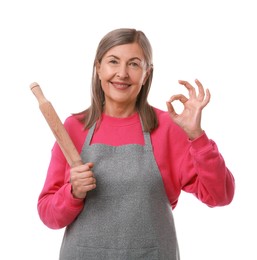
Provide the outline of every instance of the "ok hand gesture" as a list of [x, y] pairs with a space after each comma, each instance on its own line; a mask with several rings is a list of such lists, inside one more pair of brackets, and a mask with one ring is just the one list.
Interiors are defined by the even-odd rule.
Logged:
[[[183, 129], [191, 140], [195, 139], [201, 135], [203, 131], [201, 127], [201, 116], [203, 108], [209, 103], [210, 99], [210, 93], [207, 88], [205, 93], [203, 86], [196, 78], [195, 82], [198, 87], [198, 95], [196, 92], [195, 88], [189, 83], [187, 81], [179, 80], [180, 84], [186, 87], [189, 93], [189, 98], [188, 98], [182, 94], [173, 95], [170, 99], [166, 102], [169, 114], [173, 121]], [[183, 104], [184, 108], [181, 114], [177, 114], [172, 104], [171, 103], [176, 100], [180, 101]]]

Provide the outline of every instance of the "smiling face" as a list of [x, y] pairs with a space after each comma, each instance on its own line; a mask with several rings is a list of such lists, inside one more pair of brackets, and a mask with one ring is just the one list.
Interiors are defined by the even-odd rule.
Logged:
[[99, 77], [101, 81], [101, 85], [105, 96], [105, 106], [104, 110], [108, 115], [108, 111], [113, 111], [109, 113], [115, 114], [115, 109], [126, 110], [127, 114], [131, 114], [135, 111], [136, 107], [136, 103], [137, 97], [143, 85], [146, 81], [148, 77], [147, 67], [142, 49], [136, 42], [131, 44], [127, 44], [115, 46], [105, 53], [100, 63], [97, 63], [96, 68]]

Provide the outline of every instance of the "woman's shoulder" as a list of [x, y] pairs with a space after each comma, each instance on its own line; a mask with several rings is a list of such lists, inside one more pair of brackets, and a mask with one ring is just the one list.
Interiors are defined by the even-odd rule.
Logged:
[[88, 131], [84, 126], [85, 126], [82, 119], [83, 119], [80, 114], [72, 114], [66, 118], [64, 122], [64, 126], [67, 131], [67, 132], [74, 143], [79, 152], [81, 149]]
[[158, 121], [158, 126], [155, 132], [161, 134], [161, 135], [165, 133], [165, 134], [170, 133], [184, 136], [185, 134], [183, 130], [176, 124], [174, 122], [170, 116], [168, 112], [158, 108], [154, 107], [153, 108], [156, 114]]
[[72, 135], [73, 133], [84, 132], [85, 130], [84, 124], [82, 120], [82, 116], [79, 114], [72, 114], [66, 118], [64, 122], [64, 126], [69, 133], [70, 134]]
[[174, 122], [172, 121], [170, 116], [168, 112], [158, 108], [154, 107], [153, 108], [156, 114], [159, 124], [174, 125]]
[[152, 108], [153, 108], [157, 116], [168, 114], [168, 112], [153, 106]]
[[65, 127], [76, 126], [83, 126], [83, 115], [79, 114], [73, 114], [69, 115], [65, 120], [64, 123]]

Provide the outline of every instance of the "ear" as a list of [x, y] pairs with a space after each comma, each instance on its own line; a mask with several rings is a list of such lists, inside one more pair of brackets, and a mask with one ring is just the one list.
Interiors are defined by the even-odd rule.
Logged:
[[149, 77], [152, 71], [152, 66], [149, 66], [149, 67], [146, 72], [144, 77], [143, 84], [144, 85]]
[[95, 64], [96, 73], [97, 73], [100, 80], [101, 80], [100, 71], [100, 67], [101, 65], [99, 61], [98, 60]]

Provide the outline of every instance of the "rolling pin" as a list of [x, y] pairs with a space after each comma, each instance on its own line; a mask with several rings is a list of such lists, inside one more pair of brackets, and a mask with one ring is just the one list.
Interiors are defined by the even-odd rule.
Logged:
[[76, 148], [64, 126], [54, 108], [51, 103], [45, 97], [38, 83], [35, 82], [30, 85], [30, 88], [33, 93], [36, 97], [38, 101], [40, 110], [45, 118], [56, 139], [56, 140], [60, 147], [69, 165], [72, 167], [83, 164], [81, 157]]

